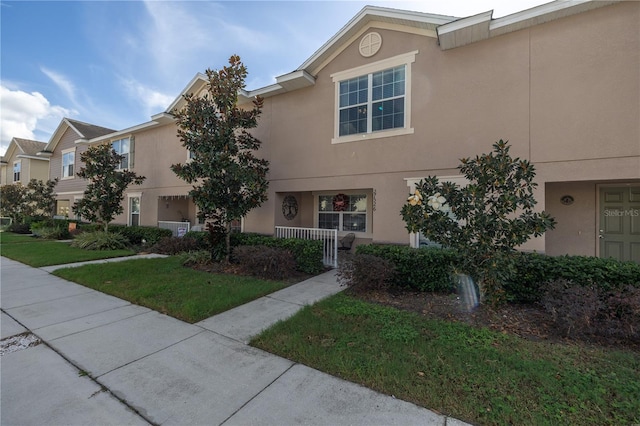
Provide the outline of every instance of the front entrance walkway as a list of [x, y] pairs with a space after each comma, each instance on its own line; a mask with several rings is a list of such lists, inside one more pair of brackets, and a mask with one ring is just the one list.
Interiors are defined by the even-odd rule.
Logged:
[[292, 315], [303, 306], [340, 291], [334, 270], [196, 324], [189, 324], [148, 309], [58, 278], [41, 269], [36, 269], [1, 257], [2, 338], [22, 333], [32, 333], [42, 340], [42, 344], [2, 355], [1, 424], [194, 424], [223, 425], [341, 424], [462, 425], [458, 421], [246, 345], [247, 340], [274, 322]]

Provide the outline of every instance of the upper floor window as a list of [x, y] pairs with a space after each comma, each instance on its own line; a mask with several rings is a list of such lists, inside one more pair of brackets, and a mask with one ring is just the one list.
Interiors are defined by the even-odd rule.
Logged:
[[19, 161], [13, 163], [13, 180], [14, 182], [18, 182], [20, 181], [21, 169], [21, 162]]
[[75, 150], [74, 149], [67, 151], [63, 151], [62, 156], [62, 178], [70, 178], [74, 177]]
[[396, 67], [339, 82], [339, 136], [343, 136], [361, 133], [370, 133], [383, 130], [405, 127], [405, 81], [406, 65]]
[[118, 169], [126, 169], [130, 168], [129, 160], [130, 156], [130, 142], [129, 138], [124, 138], [112, 142], [112, 146], [116, 153], [123, 157], [119, 166], [118, 165]]
[[411, 66], [418, 52], [414, 51], [405, 54], [368, 64], [349, 70], [336, 73], [331, 75], [336, 87], [336, 110], [335, 133], [332, 143], [348, 142], [372, 138], [389, 137], [413, 133], [410, 123], [411, 115]]

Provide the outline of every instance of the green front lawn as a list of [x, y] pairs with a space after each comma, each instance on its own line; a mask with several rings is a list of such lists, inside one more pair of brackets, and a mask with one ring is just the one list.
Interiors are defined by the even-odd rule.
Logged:
[[191, 323], [194, 323], [224, 311], [251, 301], [288, 286], [282, 282], [261, 280], [253, 277], [207, 273], [183, 267], [179, 257], [167, 257], [169, 258], [130, 260], [114, 263], [86, 265], [81, 267], [59, 269], [53, 273], [57, 276], [152, 309]]
[[253, 340], [252, 345], [331, 374], [456, 418], [479, 424], [555, 425], [560, 424], [590, 425], [640, 423], [640, 354], [580, 346], [528, 341], [524, 339], [458, 323], [427, 319], [416, 314], [371, 304], [346, 295], [341, 294], [304, 309], [291, 319], [276, 325]]
[[34, 267], [39, 267], [118, 257], [134, 255], [136, 253], [131, 250], [115, 250], [93, 251], [72, 247], [66, 242], [38, 239], [28, 236], [2, 232], [0, 235], [0, 255]]

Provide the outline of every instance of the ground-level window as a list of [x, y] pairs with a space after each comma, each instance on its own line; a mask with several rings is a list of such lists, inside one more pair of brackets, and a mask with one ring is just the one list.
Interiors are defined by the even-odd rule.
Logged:
[[324, 229], [337, 229], [338, 231], [355, 232], [367, 232], [367, 194], [346, 194], [339, 193], [330, 195], [318, 195], [318, 227]]
[[74, 177], [75, 148], [74, 150], [67, 151], [62, 153], [62, 178], [70, 178]]
[[56, 215], [69, 217], [70, 213], [70, 200], [57, 200], [56, 205]]
[[14, 182], [18, 182], [20, 181], [21, 169], [21, 162], [19, 161], [13, 163], [13, 180]]
[[130, 207], [129, 222], [129, 226], [140, 226], [140, 197], [130, 197], [129, 200]]

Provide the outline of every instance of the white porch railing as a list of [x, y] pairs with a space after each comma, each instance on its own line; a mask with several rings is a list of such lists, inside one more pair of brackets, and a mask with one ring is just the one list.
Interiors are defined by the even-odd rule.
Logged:
[[337, 230], [313, 228], [290, 227], [276, 226], [275, 229], [275, 238], [294, 238], [312, 240], [323, 240], [323, 262], [325, 266], [330, 266], [336, 268], [338, 265], [338, 245]]
[[168, 229], [172, 231], [174, 237], [183, 237], [190, 229], [190, 222], [160, 221], [158, 221], [158, 227], [161, 228]]

